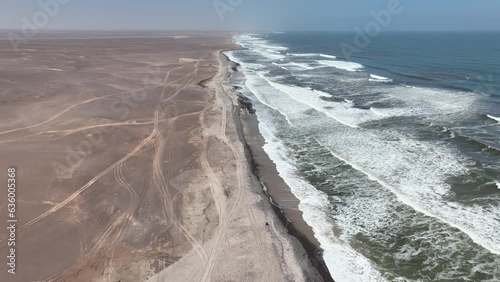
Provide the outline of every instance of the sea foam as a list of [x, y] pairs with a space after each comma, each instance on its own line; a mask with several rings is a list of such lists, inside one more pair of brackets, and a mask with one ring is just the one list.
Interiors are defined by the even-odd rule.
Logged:
[[323, 256], [324, 260], [327, 265], [334, 280], [340, 282], [356, 282], [363, 281], [378, 282], [386, 281], [370, 262], [369, 260], [352, 249], [348, 244], [337, 239], [333, 231], [334, 227], [329, 219], [328, 207], [330, 203], [326, 194], [318, 190], [296, 174], [297, 170], [292, 161], [287, 155], [285, 146], [273, 134], [273, 130], [266, 126], [267, 121], [259, 123], [260, 130], [266, 141], [264, 149], [271, 159], [276, 164], [279, 174], [289, 186], [292, 192], [300, 201], [299, 208], [303, 213], [304, 220], [312, 227], [315, 235], [324, 251]]
[[[467, 172], [459, 155], [448, 148], [422, 141], [416, 141], [393, 132], [394, 136], [389, 138], [389, 131], [385, 130], [379, 133], [372, 130], [369, 135], [362, 130], [357, 130], [361, 122], [382, 118], [371, 111], [354, 108], [348, 103], [328, 103], [329, 108], [324, 108], [324, 101], [309, 89], [274, 82], [261, 73], [259, 77], [276, 91], [263, 91], [263, 96], [280, 97], [269, 104], [273, 106], [288, 105], [280, 111], [288, 116], [287, 109], [295, 109], [295, 118], [290, 118], [289, 122], [295, 126], [300, 128], [306, 125], [304, 117], [299, 117], [305, 110], [297, 110], [301, 108], [311, 108], [323, 114], [348, 127], [344, 128], [331, 124], [324, 128], [317, 130], [325, 137], [321, 142], [335, 152], [335, 157], [343, 160], [393, 192], [401, 201], [416, 210], [426, 215], [440, 220], [462, 231], [478, 244], [496, 254], [500, 254], [500, 238], [496, 238], [493, 234], [500, 233], [500, 227], [495, 222], [494, 218], [500, 217], [500, 209], [494, 208], [486, 210], [479, 207], [462, 205], [442, 200], [450, 191], [450, 187], [445, 182], [445, 176], [453, 175], [457, 176]], [[287, 95], [294, 100], [288, 101], [282, 99]], [[276, 90], [282, 92], [280, 96]], [[454, 106], [448, 110], [455, 110]], [[400, 140], [395, 142], [390, 140]]]
[[491, 115], [487, 115], [490, 119], [494, 120], [500, 123], [500, 117], [496, 117]]
[[[500, 217], [500, 210], [496, 207], [469, 206], [448, 200], [450, 188], [446, 181], [447, 177], [465, 175], [468, 170], [464, 165], [468, 160], [463, 159], [459, 153], [439, 143], [422, 141], [388, 131], [359, 127], [362, 122], [395, 116], [424, 117], [434, 120], [470, 110], [476, 104], [474, 96], [455, 91], [420, 87], [408, 87], [389, 84], [372, 84], [371, 88], [376, 87], [384, 90], [379, 94], [383, 101], [391, 101], [391, 107], [371, 108], [367, 110], [352, 107], [357, 103], [341, 103], [323, 100], [331, 94], [284, 83], [265, 74], [265, 66], [257, 70], [244, 70], [247, 80], [248, 89], [256, 96], [259, 102], [282, 115], [291, 127], [305, 131], [317, 128], [317, 140], [331, 151], [332, 155], [378, 183], [397, 198], [399, 202], [433, 221], [437, 219], [447, 226], [453, 227], [468, 235], [473, 241], [482, 246], [481, 251], [500, 254], [500, 240], [496, 234], [500, 234], [500, 228], [495, 220]], [[289, 185], [294, 193], [305, 206], [299, 205], [304, 214], [304, 219], [310, 225], [325, 251], [324, 258], [336, 281], [370, 281], [369, 276], [358, 275], [361, 271], [376, 277], [371, 281], [381, 281], [380, 275], [370, 261], [355, 251], [344, 241], [332, 234], [331, 216], [325, 210], [332, 203], [323, 199], [327, 196], [296, 174], [297, 169], [293, 159], [288, 158], [285, 147], [273, 134], [273, 129], [267, 129], [265, 150], [276, 164], [281, 175]], [[321, 64], [350, 71], [358, 71], [364, 67], [356, 63], [328, 60], [330, 61], [317, 61]], [[263, 127], [273, 125], [273, 120], [263, 118], [263, 110], [256, 112]], [[384, 81], [383, 77], [369, 76], [371, 80]], [[492, 119], [500, 122], [500, 118], [487, 116]], [[496, 185], [500, 190], [500, 183], [496, 180]], [[306, 58], [318, 54], [307, 54]], [[403, 249], [401, 256], [407, 255]]]
[[315, 68], [305, 63], [300, 63], [294, 62], [284, 63], [280, 64], [276, 63], [273, 62], [273, 64], [285, 69], [288, 67], [296, 68], [296, 67], [308, 70], [311, 70]]
[[365, 122], [373, 120], [380, 119], [380, 116], [369, 110], [354, 108], [352, 101], [343, 103], [335, 102], [329, 102], [326, 108], [324, 100], [320, 98], [320, 96], [325, 97], [332, 96], [327, 93], [296, 86], [287, 85], [273, 81], [266, 77], [261, 73], [258, 75], [271, 86], [282, 93], [289, 96], [294, 100], [318, 111], [344, 125], [355, 128], [359, 127], [359, 125]]
[[281, 51], [285, 51], [289, 49], [285, 46], [281, 46], [272, 44], [266, 40], [260, 39], [253, 35], [239, 35], [234, 38], [242, 47], [248, 48], [254, 52], [259, 54], [268, 59], [274, 61], [278, 60], [282, 60], [286, 58], [285, 54], [282, 54]]
[[341, 61], [321, 60], [317, 62], [322, 65], [332, 67], [349, 71], [354, 72], [358, 71], [363, 68], [364, 68], [363, 65], [357, 63], [351, 62]]
[[383, 82], [391, 82], [392, 80], [392, 79], [385, 77], [372, 74], [369, 75], [370, 79], [369, 79], [370, 81]]
[[337, 59], [337, 56], [330, 55], [324, 54], [319, 54], [319, 56], [326, 58], [333, 59]]
[[288, 53], [288, 55], [298, 57], [316, 57], [320, 54], [314, 53]]

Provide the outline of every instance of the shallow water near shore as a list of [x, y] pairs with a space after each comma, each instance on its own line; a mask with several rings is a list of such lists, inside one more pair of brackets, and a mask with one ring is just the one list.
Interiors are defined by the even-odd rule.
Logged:
[[[343, 34], [326, 34], [314, 35], [286, 34], [235, 36], [235, 42], [247, 49], [225, 52], [231, 60], [241, 64], [239, 69], [246, 79], [233, 81], [252, 101], [257, 112], [260, 130], [266, 141], [264, 149], [277, 166], [278, 171], [300, 202], [299, 206], [325, 252], [324, 257], [334, 280], [342, 281], [498, 281], [500, 277], [500, 159], [500, 96], [499, 88], [500, 66], [484, 56], [499, 57], [498, 50], [486, 44], [499, 35], [473, 34], [476, 44], [463, 45], [466, 50], [449, 51], [448, 43], [461, 38], [452, 33], [438, 38], [433, 34], [393, 34], [380, 38], [360, 54], [348, 60], [334, 47], [350, 36]], [[426, 43], [433, 43], [433, 48], [426, 47]]]

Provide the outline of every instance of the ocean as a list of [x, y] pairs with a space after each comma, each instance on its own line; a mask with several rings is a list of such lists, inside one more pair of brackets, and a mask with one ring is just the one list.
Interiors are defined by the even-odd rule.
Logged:
[[241, 92], [252, 100], [259, 123], [259, 128], [266, 141], [264, 149], [276, 165], [279, 173], [299, 200], [305, 221], [311, 226], [324, 251], [324, 260], [335, 281], [500, 281], [500, 33], [477, 32], [473, 33], [388, 33], [380, 35], [352, 54], [345, 52], [345, 46], [355, 46], [354, 33], [278, 33], [238, 35], [233, 38], [243, 49], [225, 53], [231, 60], [240, 64], [237, 74], [245, 78], [236, 80]]

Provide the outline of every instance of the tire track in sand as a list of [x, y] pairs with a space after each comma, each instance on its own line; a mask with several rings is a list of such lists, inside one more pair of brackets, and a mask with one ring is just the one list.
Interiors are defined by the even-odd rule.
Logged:
[[[200, 281], [210, 281], [212, 272], [214, 268], [216, 259], [222, 248], [226, 234], [237, 210], [239, 209], [244, 191], [243, 186], [245, 174], [242, 165], [242, 156], [235, 146], [231, 143], [226, 134], [227, 113], [227, 109], [224, 102], [221, 99], [220, 94], [224, 91], [222, 87], [222, 80], [227, 72], [223, 70], [225, 66], [218, 55], [219, 67], [219, 73], [212, 82], [215, 88], [215, 97], [222, 109], [220, 138], [231, 150], [235, 159], [236, 165], [237, 184], [236, 189], [235, 203], [230, 210], [223, 222], [220, 223], [213, 245], [209, 253], [209, 258], [206, 266], [203, 271]], [[220, 199], [215, 201], [221, 201]]]
[[[53, 214], [59, 210], [63, 207], [77, 198], [102, 177], [107, 174], [114, 169], [119, 165], [124, 162], [137, 153], [152, 141], [158, 131], [158, 109], [155, 113], [155, 126], [153, 130], [150, 135], [146, 138], [133, 150], [121, 159], [100, 173], [76, 191], [63, 201], [57, 204], [50, 209], [44, 213], [33, 219], [19, 228], [17, 232], [19, 234], [23, 232], [27, 229], [31, 227], [45, 218]], [[6, 242], [7, 236], [0, 237], [0, 246], [4, 246]]]
[[[175, 91], [173, 95], [163, 100], [165, 93], [165, 87], [162, 91], [161, 100], [159, 105], [159, 109], [164, 109], [164, 105], [170, 102], [169, 106], [173, 106], [174, 116], [166, 120], [168, 120], [165, 134], [167, 138], [160, 132], [156, 137], [155, 147], [155, 156], [153, 162], [153, 181], [160, 195], [163, 199], [163, 209], [167, 223], [170, 222], [174, 226], [178, 228], [195, 249], [202, 260], [202, 262], [205, 262], [207, 258], [206, 252], [201, 245], [188, 231], [181, 223], [178, 219], [176, 214], [174, 205], [175, 199], [170, 193], [168, 183], [163, 172], [163, 155], [168, 138], [171, 142], [168, 142], [169, 146], [167, 150], [167, 159], [172, 159], [172, 154], [176, 143], [175, 124], [178, 117], [178, 110], [174, 98], [178, 96], [184, 89], [190, 87], [199, 70], [199, 64], [203, 58], [202, 56], [195, 64], [193, 71], [180, 78], [174, 80], [171, 84], [191, 75], [191, 77], [183, 86]], [[167, 178], [171, 179], [172, 174], [171, 169], [168, 172]]]

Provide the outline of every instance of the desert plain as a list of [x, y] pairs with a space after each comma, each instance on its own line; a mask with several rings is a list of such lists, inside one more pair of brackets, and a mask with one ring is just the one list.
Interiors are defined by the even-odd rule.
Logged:
[[15, 276], [7, 272], [8, 230], [0, 227], [0, 281], [258, 281], [323, 281], [299, 241], [289, 234], [274, 212], [260, 184], [252, 175], [236, 120], [237, 113], [242, 110], [226, 81], [232, 67], [219, 52], [235, 48], [230, 34], [220, 33], [64, 33], [40, 34], [15, 51], [4, 35], [0, 40], [0, 183], [3, 193], [0, 199], [0, 225], [7, 225], [7, 168], [16, 167], [16, 213], [17, 217], [16, 244], [17, 269]]

